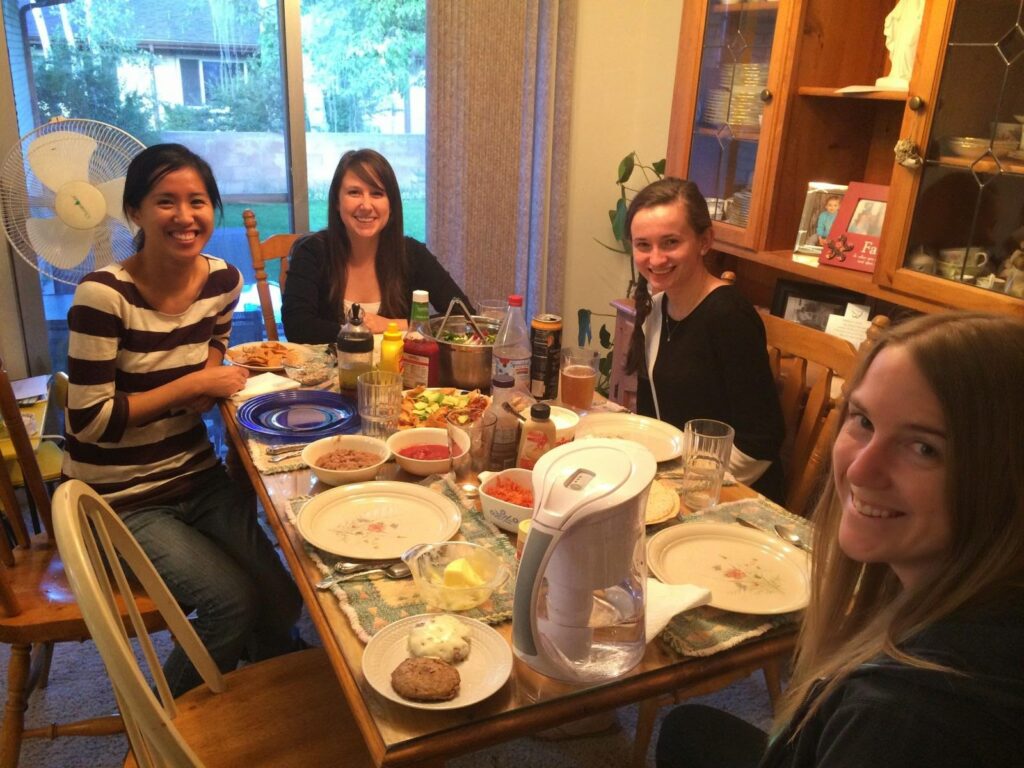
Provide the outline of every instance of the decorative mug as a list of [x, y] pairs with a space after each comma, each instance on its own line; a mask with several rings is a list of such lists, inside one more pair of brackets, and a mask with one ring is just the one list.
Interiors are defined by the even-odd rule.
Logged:
[[945, 277], [957, 277], [962, 269], [965, 276], [976, 276], [980, 270], [988, 264], [989, 256], [987, 252], [980, 248], [967, 249], [965, 247], [943, 249], [939, 251], [938, 271]]

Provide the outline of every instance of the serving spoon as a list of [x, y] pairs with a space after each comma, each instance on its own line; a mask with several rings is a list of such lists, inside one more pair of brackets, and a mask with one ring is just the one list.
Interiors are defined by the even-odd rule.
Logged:
[[384, 577], [396, 580], [411, 577], [410, 567], [402, 561], [384, 567], [358, 571], [346, 574], [337, 574], [327, 577], [316, 584], [317, 589], [325, 590], [338, 583], [355, 580], [376, 580]]

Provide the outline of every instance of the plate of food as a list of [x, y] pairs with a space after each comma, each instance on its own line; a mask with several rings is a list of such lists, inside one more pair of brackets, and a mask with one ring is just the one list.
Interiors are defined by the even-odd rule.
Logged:
[[490, 398], [476, 390], [470, 391], [450, 387], [440, 388], [429, 388], [421, 386], [404, 391], [402, 406], [398, 424], [398, 429], [406, 429], [414, 427], [429, 427], [446, 428], [445, 419], [449, 411], [466, 408], [478, 412], [486, 409], [490, 403]]
[[629, 413], [589, 413], [581, 417], [575, 431], [575, 439], [591, 437], [618, 438], [636, 442], [649, 449], [659, 463], [681, 457], [683, 446], [683, 432], [671, 424], [656, 419]]
[[810, 593], [810, 563], [807, 553], [768, 533], [729, 523], [689, 522], [666, 528], [650, 538], [647, 544], [648, 569], [665, 584], [694, 584], [711, 590], [711, 607], [740, 613], [769, 615], [790, 612], [806, 607]]
[[367, 683], [382, 696], [394, 702], [418, 709], [445, 710], [469, 706], [485, 699], [502, 688], [512, 674], [513, 658], [509, 643], [494, 629], [481, 621], [449, 614], [423, 614], [402, 619], [388, 625], [372, 637], [362, 653], [362, 670]]
[[457, 534], [461, 521], [461, 513], [454, 502], [437, 492], [417, 484], [394, 481], [368, 481], [334, 488], [316, 495], [301, 508], [295, 523], [302, 537], [312, 545], [332, 554], [351, 559], [385, 560], [399, 558], [414, 545], [424, 542], [444, 542]]
[[302, 345], [288, 342], [270, 341], [264, 341], [240, 344], [227, 349], [226, 356], [227, 360], [236, 365], [247, 368], [252, 371], [281, 371], [287, 366], [301, 366], [311, 358], [313, 354], [312, 350]]

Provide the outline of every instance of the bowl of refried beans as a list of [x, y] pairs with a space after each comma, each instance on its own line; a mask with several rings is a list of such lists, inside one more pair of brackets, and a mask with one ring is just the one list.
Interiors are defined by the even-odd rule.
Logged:
[[385, 442], [372, 437], [360, 435], [340, 435], [320, 439], [308, 445], [302, 452], [302, 460], [309, 466], [320, 481], [330, 485], [339, 485], [353, 482], [374, 480], [381, 466], [390, 458], [390, 452]]

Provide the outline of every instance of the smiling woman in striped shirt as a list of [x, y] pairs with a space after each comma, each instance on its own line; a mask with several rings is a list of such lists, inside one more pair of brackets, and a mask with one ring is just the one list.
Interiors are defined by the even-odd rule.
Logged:
[[[89, 483], [121, 515], [179, 602], [197, 610], [196, 630], [222, 671], [233, 669], [243, 654], [254, 661], [284, 652], [296, 645], [293, 628], [302, 604], [298, 591], [249, 507], [243, 503], [208, 440], [201, 413], [245, 386], [246, 369], [222, 364], [242, 280], [237, 268], [201, 252], [213, 232], [214, 210], [223, 208], [210, 165], [182, 145], [162, 144], [147, 148], [133, 160], [127, 172], [123, 202], [125, 215], [138, 227], [135, 255], [87, 275], [79, 286], [69, 313], [69, 382], [65, 476]], [[164, 667], [175, 696], [199, 684], [200, 679], [183, 652], [175, 648]]]

